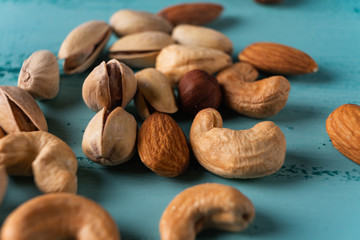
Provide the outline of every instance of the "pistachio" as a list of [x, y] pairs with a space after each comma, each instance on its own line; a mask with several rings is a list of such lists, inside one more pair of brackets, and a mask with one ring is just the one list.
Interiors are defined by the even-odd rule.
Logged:
[[132, 67], [138, 68], [153, 67], [155, 66], [155, 60], [160, 50], [164, 47], [174, 43], [169, 34], [161, 32], [151, 31], [146, 31], [148, 32], [135, 33], [124, 37], [115, 42], [109, 49], [109, 57], [117, 59]]
[[5, 131], [1, 128], [1, 125], [0, 128], [0, 138], [4, 137], [6, 135]]
[[135, 75], [129, 67], [122, 63], [114, 59], [113, 59], [105, 63], [104, 61], [91, 72], [84, 82], [82, 90], [82, 94], [84, 101], [88, 107], [94, 111], [98, 111], [105, 107], [110, 110], [114, 109], [118, 106], [125, 107], [135, 95], [137, 86]]
[[64, 66], [64, 72], [68, 74], [78, 73], [84, 71], [93, 64], [96, 59], [99, 55], [101, 51], [105, 46], [110, 37], [112, 32], [110, 26], [106, 23], [102, 21], [91, 21], [82, 24], [71, 31], [62, 44], [58, 54], [58, 59], [65, 59]]
[[121, 107], [117, 107], [113, 111], [109, 112], [104, 108], [96, 114], [92, 120], [89, 123], [83, 135], [82, 148], [84, 153], [90, 160], [103, 165], [114, 166], [126, 162], [132, 157], [135, 152], [137, 129], [137, 124], [135, 118]]
[[198, 47], [185, 46], [173, 44], [166, 47], [161, 50], [156, 60], [156, 69], [164, 73], [171, 81], [175, 86], [182, 76], [189, 71], [195, 69], [203, 70], [210, 74], [212, 74], [230, 65], [231, 65], [232, 61], [231, 57], [223, 52], [218, 50], [208, 48]]
[[46, 120], [43, 113], [39, 107], [36, 102], [30, 94], [24, 90], [18, 87], [14, 86], [0, 86], [0, 125], [4, 132], [8, 134], [23, 131], [34, 131], [38, 130], [47, 131], [48, 129]]
[[120, 10], [113, 14], [110, 20], [110, 24], [114, 31], [117, 36], [122, 36], [139, 32], [148, 31], [159, 31], [169, 33], [172, 31], [172, 25], [166, 20], [162, 17], [155, 14], [150, 13], [141, 11], [125, 10]]
[[182, 45], [191, 46], [205, 47], [215, 49], [222, 51], [226, 53], [231, 53], [233, 45], [230, 39], [223, 34], [213, 29], [208, 28], [204, 27], [191, 25], [187, 24], [182, 24], [175, 27], [172, 33], [172, 38], [178, 43]]
[[175, 113], [178, 109], [175, 98], [174, 92], [170, 82], [165, 75], [153, 68], [148, 68], [143, 70], [136, 73], [135, 76], [137, 80], [137, 92], [134, 99], [138, 112], [143, 119], [145, 119], [150, 116], [153, 111], [157, 111], [165, 113]]
[[18, 80], [18, 86], [31, 94], [34, 98], [39, 99], [51, 99], [55, 97], [58, 93], [59, 89], [59, 69], [57, 60], [54, 54], [47, 50], [41, 50], [35, 52], [27, 59], [24, 62], [21, 69]]

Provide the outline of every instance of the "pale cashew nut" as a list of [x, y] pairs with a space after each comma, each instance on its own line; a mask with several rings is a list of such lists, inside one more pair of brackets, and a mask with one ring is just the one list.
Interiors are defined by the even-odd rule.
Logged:
[[170, 203], [165, 210], [161, 218], [159, 226], [160, 230], [161, 240], [188, 240], [195, 239], [197, 233], [206, 228], [213, 228], [230, 231], [240, 231], [246, 228], [253, 220], [255, 216], [255, 210], [251, 201], [239, 191], [232, 187], [215, 183], [205, 183], [188, 188], [176, 196]]
[[6, 192], [8, 182], [6, 170], [4, 166], [2, 165], [0, 165], [0, 204], [1, 204], [3, 199]]
[[222, 127], [223, 125], [220, 113], [214, 109], [208, 108], [199, 112], [196, 116], [192, 124], [190, 132], [190, 143], [195, 156], [200, 164], [209, 171], [217, 175], [228, 178], [255, 178], [269, 175], [277, 171], [283, 165], [286, 151], [286, 142], [285, 137], [280, 128], [270, 121], [260, 122], [250, 129], [246, 130], [233, 130]]
[[223, 91], [226, 104], [231, 108], [241, 114], [255, 118], [265, 118], [276, 114], [281, 110], [282, 110], [286, 103], [290, 92], [290, 83], [284, 76], [273, 76], [256, 81], [258, 74], [257, 70], [249, 64], [244, 62], [239, 63], [236, 63], [228, 67], [217, 74], [217, 79]]
[[31, 176], [33, 173], [35, 182], [39, 189], [44, 193], [55, 192], [67, 192], [76, 193], [77, 187], [77, 179], [76, 175], [77, 167], [77, 161], [76, 156], [68, 145], [60, 139], [50, 133], [42, 131], [36, 131], [32, 132], [23, 132], [10, 134], [0, 139], [0, 164], [5, 165], [7, 173], [10, 175]]
[[26, 202], [13, 211], [6, 219], [2, 227], [1, 236], [1, 240], [37, 240], [60, 239], [87, 240], [120, 240], [120, 235], [117, 227], [111, 216], [99, 205], [95, 202], [87, 198], [68, 193], [51, 193], [34, 198]]

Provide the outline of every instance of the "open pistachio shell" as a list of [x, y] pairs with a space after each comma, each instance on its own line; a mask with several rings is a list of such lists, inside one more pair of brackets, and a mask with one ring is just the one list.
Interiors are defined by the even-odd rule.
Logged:
[[82, 92], [83, 99], [87, 106], [94, 111], [98, 111], [105, 107], [110, 110], [111, 110], [119, 106], [124, 107], [129, 103], [136, 93], [137, 85], [135, 76], [133, 72], [129, 67], [113, 58], [108, 63], [103, 62], [92, 71], [85, 80], [83, 85]]
[[47, 50], [41, 50], [35, 52], [27, 59], [24, 62], [21, 69], [18, 80], [18, 86], [31, 94], [34, 98], [39, 99], [49, 99], [53, 98], [58, 94], [59, 90], [59, 80], [60, 80], [58, 63], [56, 58], [54, 54]]
[[178, 109], [176, 102], [174, 92], [171, 83], [165, 75], [153, 68], [148, 68], [143, 70], [136, 73], [135, 76], [137, 80], [138, 87], [137, 88], [137, 92], [134, 99], [135, 100], [135, 104], [140, 115], [144, 119], [151, 115], [151, 110], [149, 110], [149, 106], [153, 109], [160, 112], [167, 113], [175, 113]]
[[224, 68], [231, 65], [232, 61], [231, 57], [223, 52], [218, 50], [207, 48], [199, 47], [185, 46], [173, 44], [166, 47], [162, 49], [156, 59], [156, 69], [160, 71], [166, 75], [175, 86], [184, 74], [191, 70], [198, 69], [203, 70], [210, 74], [215, 73]]
[[13, 86], [0, 86], [0, 125], [4, 132], [8, 134], [23, 131], [34, 131], [39, 130], [46, 131], [48, 130], [47, 123], [45, 117], [43, 113], [32, 96], [27, 92], [19, 87]]
[[156, 57], [161, 49], [166, 46], [174, 43], [171, 37], [167, 34], [162, 32], [154, 31], [147, 31], [128, 35], [116, 41], [109, 49], [109, 58], [115, 58], [125, 63], [130, 66], [137, 68], [154, 67]]
[[172, 31], [172, 25], [166, 20], [162, 17], [155, 14], [150, 13], [141, 11], [125, 10], [120, 10], [113, 14], [110, 20], [110, 24], [114, 31], [117, 36], [122, 36], [139, 32], [148, 31], [159, 31], [169, 33]]
[[121, 107], [117, 107], [113, 111], [109, 112], [104, 108], [96, 114], [92, 120], [89, 123], [84, 133], [82, 144], [82, 148], [85, 154], [90, 160], [103, 165], [114, 166], [128, 161], [134, 154], [136, 145], [137, 125], [135, 118]]
[[71, 31], [62, 44], [59, 51], [58, 56], [59, 59], [65, 59], [64, 66], [64, 73], [70, 74], [82, 72], [86, 70], [97, 58], [109, 39], [112, 32], [110, 26], [106, 23], [102, 21], [91, 21], [82, 24]]

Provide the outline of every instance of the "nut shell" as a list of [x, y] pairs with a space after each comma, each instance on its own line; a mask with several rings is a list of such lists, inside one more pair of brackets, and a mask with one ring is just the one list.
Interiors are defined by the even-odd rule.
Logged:
[[221, 102], [221, 90], [216, 78], [204, 71], [195, 69], [188, 72], [182, 77], [178, 85], [178, 91], [180, 106], [181, 110], [189, 114], [194, 115], [201, 110], [205, 108], [218, 108]]
[[185, 136], [178, 124], [167, 114], [156, 112], [146, 119], [139, 130], [137, 146], [138, 152], [142, 162], [150, 169], [158, 175], [166, 177], [174, 177], [179, 175], [185, 171], [189, 163], [189, 150], [187, 141]]
[[110, 26], [106, 22], [100, 21], [92, 21], [81, 24], [70, 32], [63, 42], [60, 48], [58, 55], [58, 59], [65, 59], [64, 64], [64, 72], [68, 74], [79, 73], [84, 71], [92, 65], [100, 54], [103, 48], [104, 48], [110, 37], [112, 32]]
[[307, 54], [299, 50], [282, 44], [266, 42], [257, 42], [259, 43], [254, 43], [246, 47], [238, 56], [241, 61], [249, 63], [259, 70], [275, 74], [279, 74], [283, 75], [290, 74], [290, 75], [301, 74], [313, 73], [318, 71], [318, 66], [314, 60]]
[[35, 52], [27, 59], [24, 62], [21, 69], [18, 80], [18, 86], [31, 94], [34, 98], [39, 99], [50, 99], [55, 98], [59, 91], [59, 81], [60, 79], [58, 63], [56, 58], [54, 54], [47, 50], [41, 50]]
[[119, 106], [124, 107], [129, 103], [136, 93], [137, 85], [135, 76], [132, 70], [124, 64], [114, 59], [112, 59], [106, 63], [104, 62], [94, 68], [85, 80], [82, 89], [82, 93], [83, 99], [87, 106], [94, 111], [99, 111], [104, 108], [111, 110]]
[[104, 108], [95, 115], [86, 128], [83, 136], [82, 147], [83, 151], [88, 158], [93, 161], [102, 165], [113, 166], [123, 163], [131, 159], [131, 158], [135, 152], [136, 145], [137, 125], [135, 118], [121, 107], [117, 107], [113, 111], [109, 112]]
[[351, 160], [360, 165], [360, 106], [355, 104], [344, 104], [333, 111], [329, 116], [326, 121], [326, 130], [329, 136], [334, 147], [341, 153]]
[[203, 70], [210, 74], [212, 74], [232, 64], [232, 60], [230, 56], [221, 51], [208, 48], [196, 47], [185, 46], [179, 45], [169, 45], [161, 50], [156, 60], [156, 69], [160, 71], [166, 75], [174, 85], [177, 85], [181, 77], [186, 73], [191, 70], [198, 69]]
[[23, 131], [34, 131], [38, 130], [47, 131], [48, 129], [47, 123], [44, 115], [40, 108], [34, 99], [29, 93], [22, 89], [18, 87], [14, 86], [0, 86], [0, 125], [7, 134], [12, 133]]
[[150, 116], [152, 108], [156, 111], [167, 113], [175, 113], [178, 109], [173, 89], [170, 82], [165, 75], [153, 68], [148, 68], [140, 71], [135, 74], [137, 81], [138, 86], [137, 88], [137, 92], [134, 99], [135, 105], [140, 116], [144, 119]]
[[167, 33], [171, 32], [173, 27], [167, 20], [162, 17], [155, 14], [150, 13], [141, 11], [127, 10], [126, 9], [118, 11], [111, 16], [110, 20], [110, 24], [114, 31], [117, 36], [122, 36], [135, 33], [147, 31], [159, 31]]

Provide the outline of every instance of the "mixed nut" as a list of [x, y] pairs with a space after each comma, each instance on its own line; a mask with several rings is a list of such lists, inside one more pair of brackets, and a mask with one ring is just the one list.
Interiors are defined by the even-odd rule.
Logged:
[[[119, 10], [110, 19], [110, 25], [102, 21], [89, 21], [75, 28], [64, 40], [58, 54], [58, 59], [64, 59], [63, 71], [67, 74], [83, 72], [91, 66], [104, 48], [113, 32], [120, 38], [109, 49], [109, 62], [103, 62], [92, 70], [83, 83], [82, 96], [86, 105], [96, 113], [87, 126], [83, 136], [82, 147], [84, 153], [91, 160], [102, 165], [115, 166], [130, 160], [137, 151], [142, 162], [156, 174], [166, 177], [175, 177], [186, 171], [191, 160], [191, 151], [198, 162], [211, 173], [227, 178], [256, 178], [273, 174], [284, 164], [286, 150], [286, 139], [280, 128], [270, 121], [260, 122], [250, 129], [240, 131], [223, 128], [223, 121], [217, 109], [222, 101], [235, 111], [248, 117], [264, 118], [277, 114], [286, 104], [290, 90], [290, 83], [283, 75], [314, 73], [319, 69], [316, 63], [308, 54], [294, 48], [276, 43], [259, 42], [247, 46], [238, 56], [240, 62], [233, 63], [231, 56], [233, 45], [230, 39], [216, 30], [200, 26], [218, 18], [224, 8], [220, 5], [209, 3], [188, 3], [168, 7], [156, 14], [130, 10]], [[77, 193], [77, 163], [76, 156], [68, 145], [47, 131], [47, 125], [44, 115], [33, 98], [50, 99], [55, 97], [59, 90], [59, 71], [56, 57], [51, 52], [43, 50], [33, 53], [24, 63], [19, 76], [18, 87], [0, 85], [0, 202], [6, 189], [7, 175], [34, 175], [35, 182], [42, 192], [51, 194], [35, 198], [23, 204], [8, 217], [2, 227], [1, 239], [31, 239], [39, 234], [51, 238], [55, 235], [83, 239], [120, 239], [119, 231], [110, 216], [97, 204], [85, 198], [62, 192]], [[195, 239], [196, 234], [204, 228], [211, 227], [232, 231], [244, 230], [255, 218], [255, 209], [250, 200], [236, 189], [225, 185], [208, 183], [189, 188], [176, 196], [163, 213], [160, 222], [161, 239]], [[347, 104], [337, 109], [327, 119], [326, 128], [335, 148], [360, 165], [360, 129], [359, 125], [360, 111], [359, 106]], [[58, 221], [73, 221], [74, 227], [47, 230], [46, 221], [33, 222], [37, 227], [26, 233], [21, 230], [29, 223], [26, 214], [37, 214], [49, 218], [45, 211], [54, 211], [59, 204], [65, 207], [63, 211], [55, 212]], [[179, 110], [195, 117], [191, 126], [189, 144], [181, 128], [170, 115]], [[133, 98], [142, 122], [139, 132], [135, 118], [124, 109]], [[259, 75], [257, 70], [273, 74], [281, 74], [256, 81]], [[276, 3], [280, 0], [256, 0], [260, 3]], [[130, 67], [142, 69], [135, 74]], [[178, 88], [178, 102], [175, 93]]]

